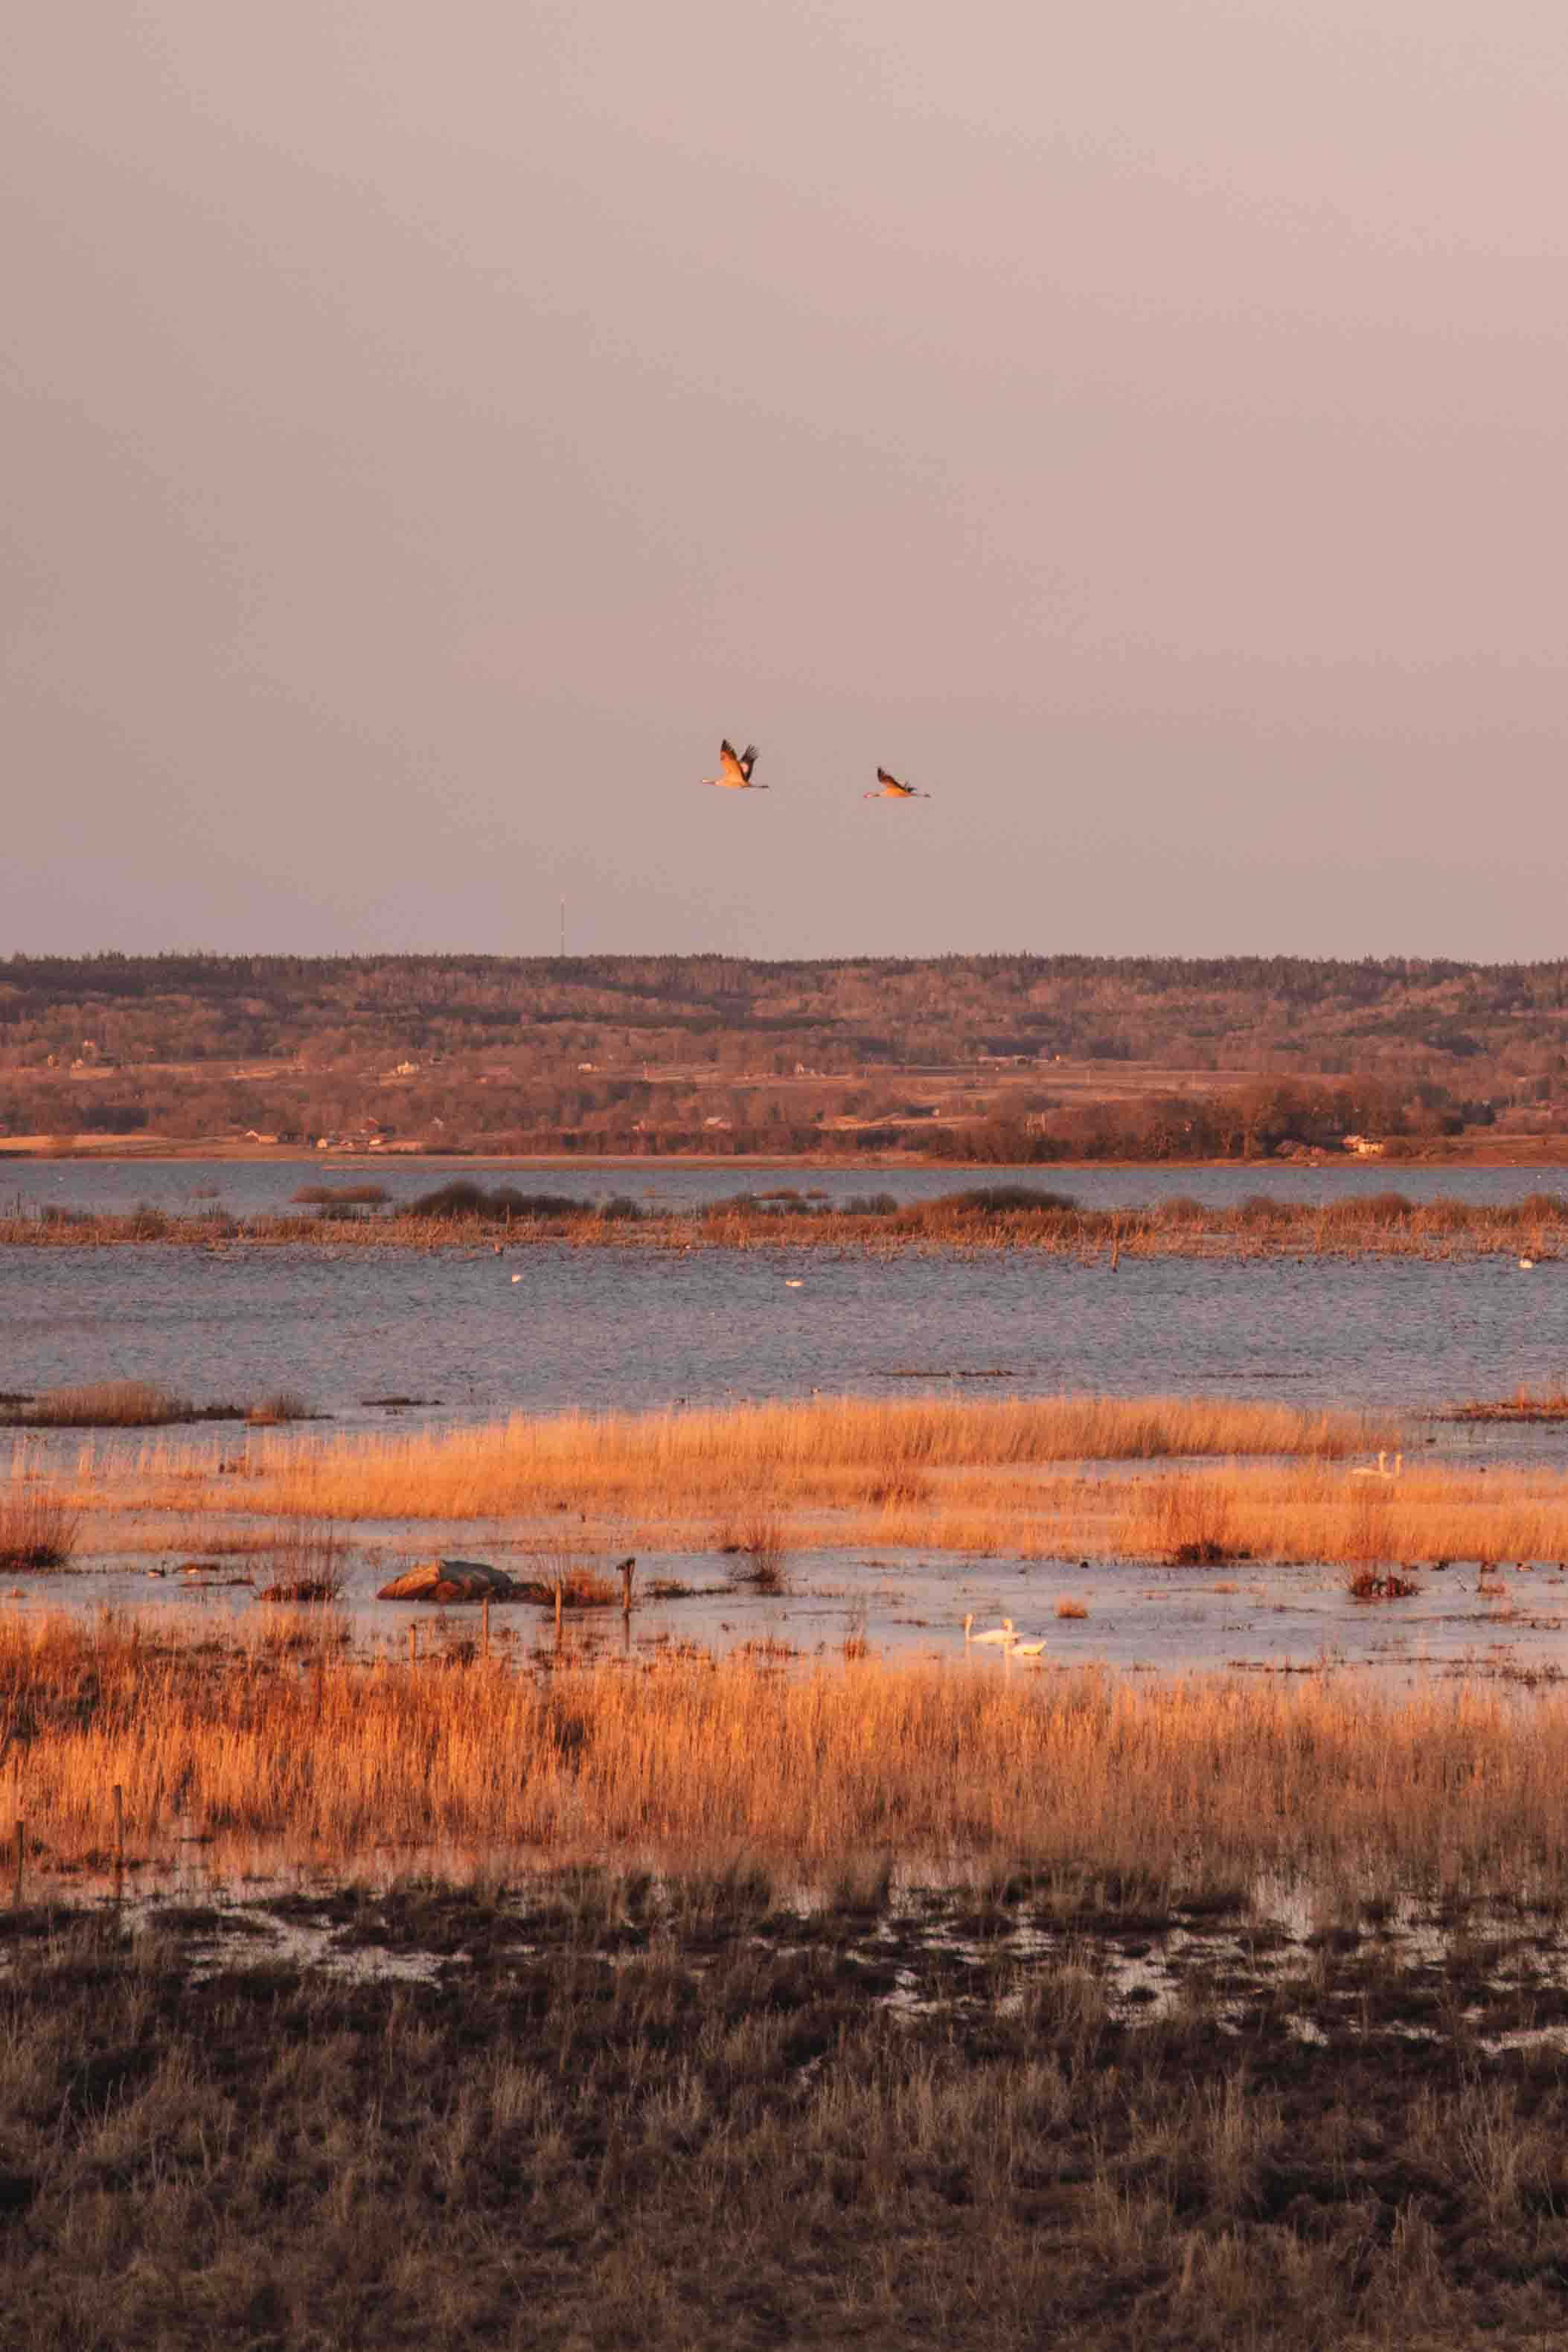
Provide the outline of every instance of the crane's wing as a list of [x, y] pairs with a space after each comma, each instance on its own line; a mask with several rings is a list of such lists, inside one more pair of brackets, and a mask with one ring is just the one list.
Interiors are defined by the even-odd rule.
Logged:
[[725, 739], [721, 741], [720, 761], [721, 771], [726, 779], [734, 782], [744, 782], [746, 772], [742, 762], [728, 740]]
[[756, 744], [748, 744], [745, 751], [740, 756], [737, 764], [744, 778], [749, 782], [758, 755]]
[[902, 782], [879, 765], [877, 772], [878, 782], [885, 788], [904, 796], [915, 796], [914, 788]]

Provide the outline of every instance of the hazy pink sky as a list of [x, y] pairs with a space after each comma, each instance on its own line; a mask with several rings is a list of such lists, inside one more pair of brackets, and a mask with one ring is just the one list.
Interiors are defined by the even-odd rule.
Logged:
[[[0, 949], [553, 950], [563, 894], [571, 947], [812, 954], [1000, 949], [1542, 956], [1568, 950], [1560, 877], [1568, 856], [1568, 12], [1548, 0], [1102, 0], [1095, 8], [874, 0], [598, 1], [120, 0], [11, 13], [0, 119], [5, 816]], [[769, 794], [705, 793], [721, 732], [759, 742]], [[879, 760], [936, 795], [906, 808], [861, 801]]]

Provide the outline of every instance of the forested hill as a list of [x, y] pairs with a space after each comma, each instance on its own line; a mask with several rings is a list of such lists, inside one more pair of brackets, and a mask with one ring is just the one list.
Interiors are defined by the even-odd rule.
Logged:
[[[178, 955], [0, 961], [0, 1131], [274, 1135], [286, 1141], [352, 1132], [508, 1149], [788, 1149], [879, 1123], [911, 1142], [910, 1121], [962, 1129], [999, 1118], [1064, 1151], [1098, 1146], [1081, 1116], [1088, 1106], [1169, 1095], [1182, 1110], [1124, 1127], [1127, 1149], [1255, 1148], [1259, 1136], [1331, 1136], [1348, 1129], [1447, 1135], [1508, 1117], [1550, 1125], [1564, 1085], [1568, 961], [1489, 967], [1448, 961], [988, 956], [775, 963], [708, 956], [288, 958]], [[1266, 1083], [1270, 1108], [1238, 1127], [1192, 1112]]]
[[0, 1042], [10, 1067], [77, 1054], [89, 1034], [101, 1054], [127, 1063], [292, 1056], [326, 1044], [338, 1051], [448, 1050], [527, 1036], [638, 1055], [645, 1049], [750, 1057], [766, 1039], [862, 1062], [946, 1064], [988, 1053], [1164, 1063], [1186, 1069], [1249, 1070], [1280, 1055], [1322, 1070], [1406, 1068], [1411, 1055], [1434, 1056], [1453, 1067], [1525, 1051], [1544, 1069], [1561, 1044], [1568, 1002], [1568, 962], [1481, 966], [1449, 961], [988, 956], [771, 963], [714, 956], [622, 956], [523, 960], [476, 956], [343, 958], [106, 955], [78, 960], [18, 956], [0, 964]]

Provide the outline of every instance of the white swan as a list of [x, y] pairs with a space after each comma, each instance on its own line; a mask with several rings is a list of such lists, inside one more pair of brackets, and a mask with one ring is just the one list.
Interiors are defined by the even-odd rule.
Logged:
[[967, 1647], [972, 1642], [974, 1646], [987, 1645], [1010, 1648], [1015, 1639], [1012, 1620], [1004, 1617], [1000, 1627], [989, 1629], [971, 1636], [970, 1629], [973, 1623], [972, 1614], [966, 1619], [965, 1627]]

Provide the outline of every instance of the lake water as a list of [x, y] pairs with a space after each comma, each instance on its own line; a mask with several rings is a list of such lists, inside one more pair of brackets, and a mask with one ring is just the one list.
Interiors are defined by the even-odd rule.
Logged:
[[[386, 1426], [388, 1412], [365, 1401], [398, 1392], [428, 1401], [398, 1418], [438, 1425], [571, 1408], [603, 1411], [837, 1392], [907, 1393], [962, 1381], [967, 1393], [1189, 1392], [1427, 1414], [1451, 1402], [1568, 1379], [1568, 1268], [1548, 1264], [1523, 1273], [1512, 1260], [1288, 1259], [1079, 1259], [1031, 1252], [877, 1256], [791, 1248], [786, 1238], [768, 1249], [674, 1252], [542, 1244], [509, 1251], [318, 1245], [17, 1249], [0, 1253], [0, 1389], [26, 1391], [103, 1379], [148, 1378], [206, 1402], [293, 1388], [340, 1429]], [[47, 1164], [19, 1167], [17, 1190], [85, 1208], [157, 1204], [189, 1211], [210, 1187], [235, 1212], [283, 1206], [305, 1172], [298, 1166]], [[1385, 1187], [1388, 1171], [1247, 1170], [1075, 1171], [1049, 1181], [1097, 1205], [1126, 1205], [1179, 1190], [1221, 1203], [1261, 1189], [1312, 1199]], [[776, 1179], [688, 1169], [617, 1173], [607, 1186], [674, 1206]], [[1409, 1192], [1507, 1200], [1543, 1187], [1538, 1171], [1412, 1169], [1398, 1177]], [[790, 1178], [841, 1196], [874, 1189], [909, 1197], [954, 1186], [954, 1171], [810, 1172]], [[1568, 1451], [1555, 1432], [1443, 1430], [1443, 1447], [1555, 1459]], [[591, 1171], [530, 1171], [505, 1178], [528, 1189], [591, 1189]], [[388, 1186], [413, 1195], [433, 1181], [430, 1168], [385, 1170]]]

